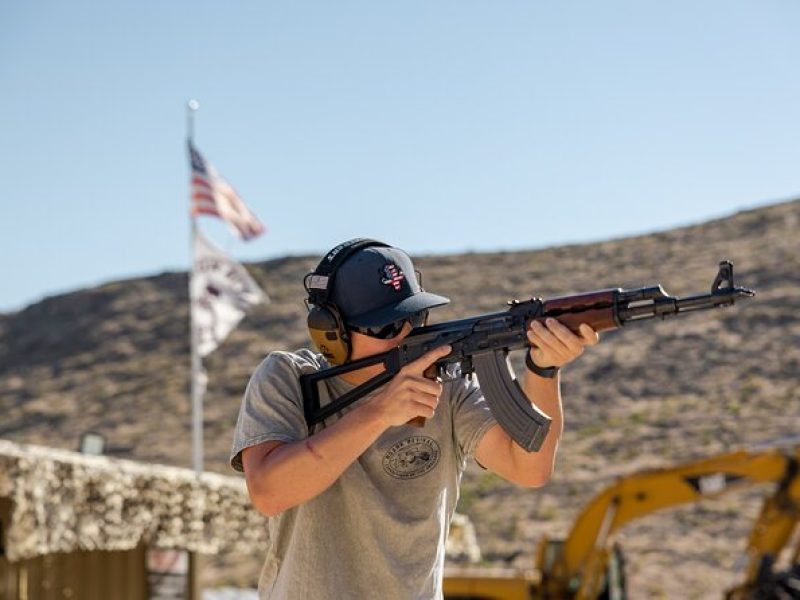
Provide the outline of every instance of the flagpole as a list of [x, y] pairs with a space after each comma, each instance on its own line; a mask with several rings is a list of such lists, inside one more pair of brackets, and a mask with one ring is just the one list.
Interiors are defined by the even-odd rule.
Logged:
[[[190, 235], [190, 246], [191, 266], [189, 270], [190, 306], [190, 347], [191, 361], [190, 380], [192, 411], [192, 443], [193, 467], [197, 476], [203, 472], [203, 402], [204, 386], [202, 360], [199, 352], [197, 335], [195, 323], [195, 313], [192, 301], [191, 289], [194, 263], [194, 255], [197, 232], [197, 224], [195, 215], [190, 213], [191, 230]], [[195, 113], [199, 108], [199, 103], [193, 99], [187, 102], [187, 136], [189, 145], [193, 147]]]

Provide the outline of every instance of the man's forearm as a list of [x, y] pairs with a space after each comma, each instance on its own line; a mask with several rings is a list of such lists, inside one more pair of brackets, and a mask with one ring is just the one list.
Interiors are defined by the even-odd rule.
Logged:
[[248, 478], [251, 496], [261, 511], [271, 516], [311, 499], [327, 489], [381, 434], [386, 428], [370, 409], [367, 404], [351, 410], [335, 423], [305, 440], [280, 445], [263, 457], [256, 468], [257, 472]]
[[541, 410], [551, 418], [550, 430], [538, 452], [527, 452], [512, 442], [512, 452], [517, 468], [526, 472], [540, 485], [545, 484], [552, 474], [559, 442], [563, 431], [563, 416], [560, 389], [560, 383], [558, 374], [553, 378], [542, 378], [526, 370], [523, 378], [522, 387], [527, 397]]

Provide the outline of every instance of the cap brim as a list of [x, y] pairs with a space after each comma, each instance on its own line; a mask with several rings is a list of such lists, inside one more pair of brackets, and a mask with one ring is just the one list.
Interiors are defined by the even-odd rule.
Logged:
[[359, 327], [376, 327], [385, 325], [424, 310], [444, 305], [450, 302], [449, 298], [426, 292], [420, 292], [405, 299], [394, 305], [352, 317], [347, 319], [347, 324]]

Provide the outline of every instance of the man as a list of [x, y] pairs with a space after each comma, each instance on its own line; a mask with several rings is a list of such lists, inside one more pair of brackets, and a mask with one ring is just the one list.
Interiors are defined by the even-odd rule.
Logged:
[[[245, 473], [251, 501], [269, 520], [270, 544], [259, 584], [261, 598], [316, 600], [349, 598], [414, 599], [441, 598], [445, 540], [458, 495], [458, 485], [469, 458], [503, 477], [524, 487], [540, 487], [550, 479], [563, 426], [558, 369], [580, 356], [585, 346], [597, 343], [598, 335], [584, 324], [579, 337], [556, 321], [532, 325], [527, 333], [532, 348], [521, 383], [527, 397], [552, 419], [551, 430], [538, 452], [528, 453], [515, 444], [493, 418], [477, 384], [461, 378], [444, 384], [424, 378], [423, 371], [451, 350], [446, 346], [435, 349], [403, 368], [388, 384], [310, 429], [306, 423], [298, 377], [346, 360], [356, 360], [392, 349], [427, 318], [427, 310], [449, 303], [447, 298], [423, 291], [407, 253], [373, 240], [352, 240], [333, 249], [307, 279], [310, 331], [322, 354], [305, 349], [294, 352], [272, 352], [257, 369], [246, 390], [236, 429], [230, 464]], [[381, 364], [328, 379], [320, 393], [322, 405], [380, 373]], [[408, 424], [418, 416], [427, 419], [422, 429]]]

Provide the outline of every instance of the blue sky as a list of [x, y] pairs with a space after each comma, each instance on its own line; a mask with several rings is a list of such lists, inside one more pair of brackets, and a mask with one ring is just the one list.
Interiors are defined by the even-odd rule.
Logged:
[[0, 240], [0, 311], [16, 310], [44, 296], [116, 279], [188, 268], [189, 240], [185, 103], [198, 98], [196, 143], [266, 223], [268, 234], [248, 243], [234, 241], [219, 223], [203, 218], [200, 227], [233, 256], [246, 262], [290, 254], [318, 254], [349, 237], [370, 236], [388, 241], [414, 254], [528, 248], [597, 240], [668, 228], [800, 196], [800, 35], [800, 4], [793, 1], [737, 2], [489, 2], [483, 1], [327, 2], [13, 2], [0, 3], [0, 174], [4, 183]]

